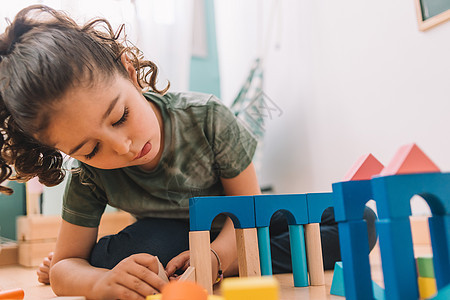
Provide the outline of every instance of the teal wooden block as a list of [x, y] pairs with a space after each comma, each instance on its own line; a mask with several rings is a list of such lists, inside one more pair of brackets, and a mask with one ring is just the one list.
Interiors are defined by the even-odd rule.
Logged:
[[450, 284], [448, 285], [442, 289], [438, 291], [437, 295], [434, 297], [430, 299], [432, 300], [446, 300], [450, 299]]
[[[331, 284], [330, 294], [334, 295], [339, 296], [345, 297], [345, 289], [344, 282], [343, 267], [342, 262], [336, 262], [333, 274], [332, 285]], [[385, 293], [384, 289], [379, 286], [376, 282], [372, 281], [372, 285], [374, 294], [374, 299], [379, 300], [384, 300], [385, 298]]]
[[330, 294], [345, 297], [344, 279], [342, 263], [341, 261], [335, 263], [331, 288], [330, 290]]
[[270, 243], [270, 238], [269, 227], [258, 227], [257, 229], [258, 245], [260, 260], [261, 274], [262, 276], [266, 276], [273, 275], [272, 268], [271, 252]]
[[296, 287], [304, 287], [308, 286], [308, 276], [307, 269], [306, 252], [304, 234], [303, 225], [289, 225], [289, 231], [291, 252], [292, 268], [293, 269], [294, 285]]

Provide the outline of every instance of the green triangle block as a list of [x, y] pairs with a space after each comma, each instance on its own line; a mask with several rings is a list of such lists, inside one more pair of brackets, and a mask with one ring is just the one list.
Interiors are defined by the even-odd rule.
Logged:
[[429, 299], [434, 300], [446, 300], [450, 299], [450, 285], [447, 285], [447, 286], [440, 290], [438, 292], [436, 296], [432, 298]]
[[[344, 279], [342, 262], [340, 261], [335, 263], [335, 265], [330, 293], [330, 294], [345, 297]], [[379, 286], [376, 282], [372, 281], [372, 285], [374, 293], [374, 298], [377, 300], [385, 300], [385, 293], [384, 289]]]
[[330, 291], [330, 294], [340, 296], [345, 296], [344, 282], [343, 271], [342, 262], [340, 261], [335, 263], [334, 271], [333, 276], [332, 283]]

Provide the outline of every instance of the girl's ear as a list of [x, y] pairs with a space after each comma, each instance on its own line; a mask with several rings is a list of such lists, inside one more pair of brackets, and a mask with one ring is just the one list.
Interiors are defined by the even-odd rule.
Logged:
[[141, 89], [138, 83], [137, 74], [136, 70], [133, 65], [130, 59], [126, 54], [124, 51], [121, 56], [121, 61], [125, 68], [131, 80], [135, 86], [139, 89]]

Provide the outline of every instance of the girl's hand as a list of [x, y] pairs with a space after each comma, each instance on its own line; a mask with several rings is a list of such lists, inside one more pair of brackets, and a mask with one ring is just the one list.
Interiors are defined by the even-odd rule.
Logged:
[[149, 295], [157, 294], [166, 283], [157, 275], [159, 268], [157, 258], [149, 254], [140, 253], [142, 254], [136, 254], [124, 259], [111, 270], [107, 272], [97, 281], [93, 287], [93, 291], [99, 294], [99, 299], [144, 299]]
[[177, 278], [176, 277], [178, 276], [174, 273], [181, 268], [182, 271], [186, 271], [186, 270], [190, 265], [190, 253], [189, 251], [185, 251], [170, 260], [167, 264], [166, 269], [166, 273], [170, 280]]
[[37, 269], [38, 281], [41, 283], [46, 284], [50, 284], [50, 281], [49, 276], [51, 260], [52, 260], [54, 253], [52, 252], [50, 252], [48, 256], [44, 258], [43, 262], [40, 265], [38, 271]]
[[[174, 274], [176, 270], [181, 269], [182, 271], [186, 271], [186, 270], [190, 265], [190, 252], [188, 251], [184, 251], [169, 261], [166, 267], [166, 271], [167, 275], [171, 280], [176, 279], [177, 276], [178, 275]], [[217, 259], [215, 255], [211, 252], [212, 279], [213, 284], [214, 284], [217, 278], [218, 274], [219, 264]]]

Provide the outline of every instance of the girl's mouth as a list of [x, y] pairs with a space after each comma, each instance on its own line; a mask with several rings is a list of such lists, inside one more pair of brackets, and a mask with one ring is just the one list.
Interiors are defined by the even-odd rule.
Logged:
[[144, 156], [149, 153], [152, 148], [152, 147], [151, 143], [147, 142], [143, 147], [140, 153], [136, 156], [135, 160], [140, 158]]

